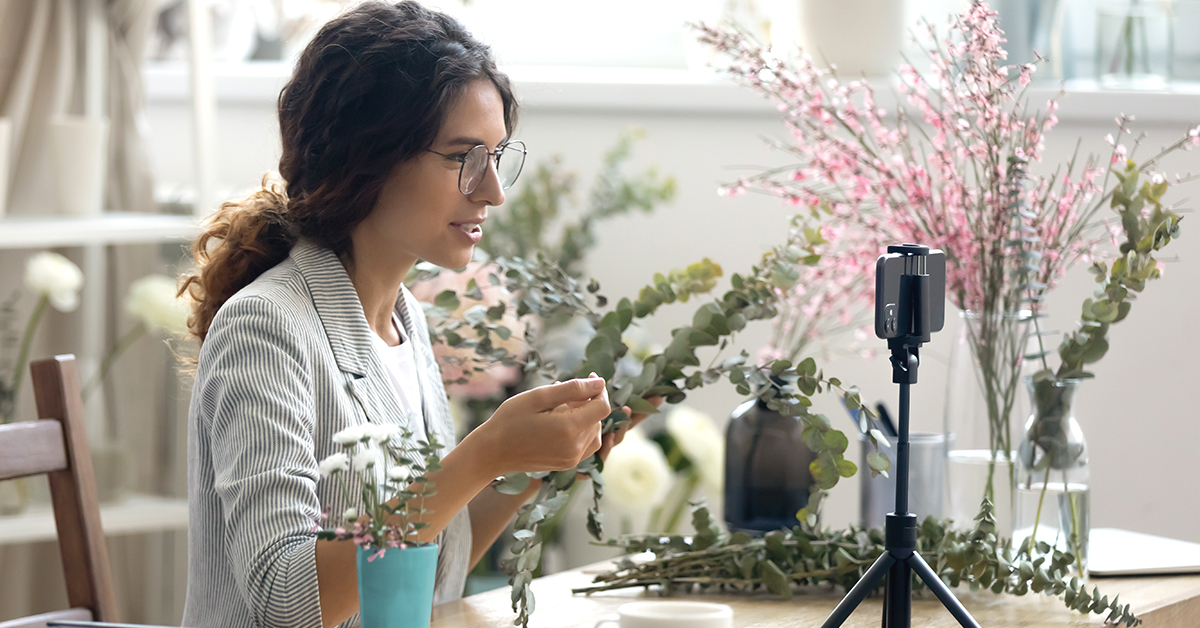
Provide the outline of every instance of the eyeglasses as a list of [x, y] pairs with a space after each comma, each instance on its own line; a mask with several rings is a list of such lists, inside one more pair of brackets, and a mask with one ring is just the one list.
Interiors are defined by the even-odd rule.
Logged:
[[509, 189], [521, 172], [526, 154], [526, 149], [523, 141], [512, 141], [498, 147], [495, 152], [489, 152], [485, 145], [478, 145], [463, 153], [450, 155], [427, 149], [430, 152], [460, 163], [459, 190], [464, 195], [472, 194], [486, 175], [489, 161], [494, 157], [499, 181], [502, 189]]

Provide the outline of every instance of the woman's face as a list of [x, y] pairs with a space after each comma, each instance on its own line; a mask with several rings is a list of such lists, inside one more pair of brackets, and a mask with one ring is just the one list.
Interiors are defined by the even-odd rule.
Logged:
[[[462, 268], [471, 260], [473, 247], [482, 237], [481, 226], [487, 216], [488, 207], [502, 204], [505, 198], [492, 162], [475, 190], [469, 195], [461, 194], [458, 186], [460, 162], [427, 151], [397, 166], [385, 181], [374, 209], [352, 234], [356, 260], [361, 260], [360, 251], [365, 246], [390, 263], [395, 263], [397, 254], [406, 271], [419, 259], [447, 268]], [[492, 152], [508, 139], [505, 125], [503, 101], [491, 81], [479, 80], [468, 85], [450, 109], [430, 150], [450, 156], [461, 155], [480, 143]]]

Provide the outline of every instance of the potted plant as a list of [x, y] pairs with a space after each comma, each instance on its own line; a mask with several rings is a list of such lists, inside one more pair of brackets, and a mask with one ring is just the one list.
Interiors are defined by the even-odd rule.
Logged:
[[418, 532], [429, 525], [422, 520], [430, 511], [424, 508], [424, 499], [433, 495], [433, 485], [424, 474], [439, 470], [439, 444], [431, 434], [426, 442], [415, 439], [412, 432], [397, 425], [359, 424], [339, 431], [332, 438], [344, 450], [330, 455], [319, 463], [321, 476], [338, 482], [347, 503], [355, 504], [341, 513], [324, 513], [323, 517], [334, 522], [332, 527], [318, 531], [318, 539], [352, 540], [357, 546], [357, 572], [361, 625], [365, 628], [426, 628], [430, 623], [437, 562], [437, 545], [417, 541]]

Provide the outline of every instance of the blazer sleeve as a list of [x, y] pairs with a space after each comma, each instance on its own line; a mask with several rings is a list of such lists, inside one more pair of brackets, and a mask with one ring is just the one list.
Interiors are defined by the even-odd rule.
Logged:
[[283, 308], [262, 296], [249, 296], [228, 302], [215, 319], [206, 340], [204, 389], [195, 392], [203, 395], [216, 492], [221, 504], [225, 527], [225, 554], [234, 574], [238, 590], [260, 626], [321, 627], [321, 619], [315, 553], [320, 506], [316, 491], [319, 474], [314, 449], [315, 408], [308, 361]]

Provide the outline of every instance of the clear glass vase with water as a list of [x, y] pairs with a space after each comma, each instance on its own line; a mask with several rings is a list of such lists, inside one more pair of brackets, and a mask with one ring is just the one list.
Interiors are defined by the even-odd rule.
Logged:
[[1166, 88], [1171, 77], [1174, 45], [1172, 23], [1172, 6], [1169, 0], [1103, 0], [1098, 4], [1096, 54], [1096, 74], [1104, 88], [1160, 90]]
[[959, 314], [950, 355], [944, 421], [947, 453], [945, 502], [948, 515], [958, 528], [971, 528], [985, 496], [994, 504], [998, 536], [1011, 537], [1014, 499], [1015, 470], [1011, 462], [1018, 418], [1028, 416], [1026, 397], [1020, 391], [1031, 318], [1029, 311], [989, 314], [966, 311]]
[[1089, 463], [1087, 442], [1075, 417], [1075, 396], [1082, 379], [1055, 380], [1052, 376], [1038, 379], [1029, 377], [1025, 380], [1030, 393], [1032, 410], [1016, 450], [1017, 484], [1013, 539], [1015, 547], [1021, 547], [1028, 541], [1031, 548], [1042, 542], [1075, 558], [1072, 568], [1080, 576], [1086, 576], [1088, 539], [1090, 531], [1089, 490]]

